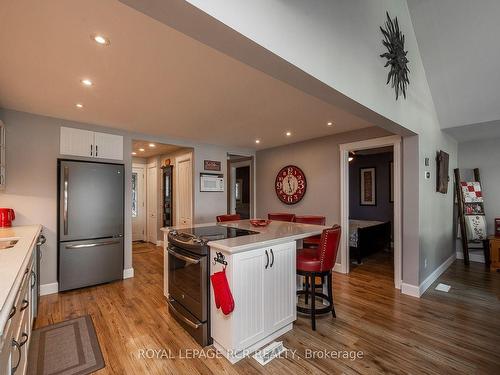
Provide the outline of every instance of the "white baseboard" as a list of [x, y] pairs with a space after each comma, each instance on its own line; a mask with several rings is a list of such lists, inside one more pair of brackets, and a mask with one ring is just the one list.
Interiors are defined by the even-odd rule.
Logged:
[[127, 268], [129, 269], [124, 269], [123, 272], [123, 278], [125, 279], [129, 278], [133, 278], [134, 276], [134, 269], [132, 268]]
[[163, 247], [164, 242], [163, 240], [159, 240], [157, 241], [156, 242], [156, 246], [160, 246]]
[[420, 284], [420, 295], [423, 295], [427, 289], [431, 286], [434, 281], [438, 279], [439, 276], [445, 272], [456, 259], [456, 254], [453, 254], [446, 260], [435, 270]]
[[401, 293], [404, 294], [415, 297], [419, 298], [420, 297], [419, 290], [419, 286], [411, 285], [413, 284], [408, 284], [403, 282], [402, 284], [401, 282]]
[[[485, 263], [484, 253], [481, 250], [481, 253], [469, 252], [469, 260], [472, 262]], [[464, 256], [462, 251], [457, 251], [456, 254], [456, 259], [464, 259]]]
[[58, 284], [57, 282], [55, 283], [44, 284], [40, 285], [40, 295], [42, 296], [51, 294], [58, 293]]
[[456, 254], [453, 254], [446, 260], [437, 268], [418, 286], [413, 285], [405, 283], [401, 283], [401, 292], [404, 294], [419, 298], [423, 295], [428, 288], [445, 272], [456, 259]]

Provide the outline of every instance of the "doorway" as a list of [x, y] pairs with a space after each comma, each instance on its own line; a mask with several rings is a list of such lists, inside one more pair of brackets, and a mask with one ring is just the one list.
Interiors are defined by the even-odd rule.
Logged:
[[[397, 136], [386, 137], [373, 139], [340, 145], [341, 212], [341, 224], [342, 228], [350, 228], [350, 195], [353, 189], [350, 185], [349, 173], [350, 171], [349, 165], [356, 153], [362, 150], [392, 147], [393, 157], [392, 165], [390, 166], [392, 178], [392, 192], [388, 193], [391, 195], [393, 211], [392, 238], [394, 252], [393, 253], [394, 281], [395, 288], [400, 289], [402, 280], [402, 227], [401, 194], [402, 169], [401, 168], [401, 137]], [[365, 167], [360, 173], [360, 189], [368, 189], [364, 195], [359, 197], [361, 205], [371, 205], [376, 204], [376, 187], [375, 183], [376, 173], [376, 168], [370, 167]], [[340, 272], [345, 273], [350, 273], [350, 245], [352, 239], [350, 235], [353, 230], [343, 230], [341, 241], [341, 253]]]
[[133, 163], [132, 172], [132, 241], [145, 241], [146, 237], [146, 223], [145, 221], [147, 213], [146, 214], [145, 193], [146, 188], [145, 185], [145, 165]]
[[252, 156], [228, 155], [228, 164], [227, 168], [228, 172], [228, 178], [227, 185], [228, 195], [227, 210], [228, 214], [239, 214], [242, 219], [249, 219], [254, 217], [254, 160]]
[[[193, 215], [193, 177], [192, 148], [188, 148], [174, 145], [164, 144], [143, 140], [132, 140], [132, 213], [133, 249], [143, 251], [145, 245], [148, 249], [163, 245], [163, 233], [160, 228], [174, 226], [180, 223], [191, 224]], [[139, 241], [150, 244], [139, 245]]]

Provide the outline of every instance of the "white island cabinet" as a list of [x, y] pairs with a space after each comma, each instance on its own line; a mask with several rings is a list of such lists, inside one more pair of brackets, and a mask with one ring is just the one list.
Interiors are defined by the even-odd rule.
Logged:
[[[295, 296], [296, 290], [295, 285], [296, 281], [295, 272], [296, 246], [294, 241], [282, 244], [233, 254], [229, 253], [224, 253], [227, 264], [226, 273], [235, 303], [234, 311], [227, 316], [216, 307], [213, 297], [211, 301], [211, 330], [215, 348], [220, 351], [233, 363], [292, 329], [292, 324], [296, 317]], [[222, 265], [217, 263], [210, 268], [212, 273], [222, 270]], [[216, 256], [217, 248], [211, 248], [211, 260]]]
[[[227, 262], [226, 273], [235, 304], [234, 311], [227, 316], [215, 305], [212, 286], [210, 286], [210, 313], [211, 335], [214, 347], [232, 363], [236, 362], [275, 340], [293, 328], [293, 323], [296, 319], [296, 292], [297, 288], [296, 267], [296, 244], [298, 240], [319, 234], [328, 227], [313, 225], [273, 221], [265, 228], [255, 228], [246, 220], [242, 220], [217, 224], [259, 232], [254, 234], [231, 238], [216, 240], [208, 242], [210, 249], [210, 274], [221, 271], [224, 265], [213, 261], [219, 251]], [[164, 233], [164, 293], [168, 298], [168, 231], [174, 229], [182, 231], [183, 227], [176, 228], [161, 228]], [[212, 223], [194, 226], [196, 227], [217, 225]]]

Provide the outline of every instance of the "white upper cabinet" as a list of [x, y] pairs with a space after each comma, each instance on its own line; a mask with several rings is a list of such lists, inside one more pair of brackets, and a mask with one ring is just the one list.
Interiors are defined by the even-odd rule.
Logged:
[[61, 127], [60, 138], [60, 153], [65, 155], [69, 155], [87, 157], [94, 157], [94, 132], [78, 129], [63, 127]]
[[123, 138], [122, 136], [105, 133], [94, 132], [80, 129], [61, 127], [60, 138], [60, 154], [104, 159], [123, 160]]
[[119, 135], [113, 135], [113, 134], [94, 132], [95, 157], [105, 159], [123, 160], [123, 137]]

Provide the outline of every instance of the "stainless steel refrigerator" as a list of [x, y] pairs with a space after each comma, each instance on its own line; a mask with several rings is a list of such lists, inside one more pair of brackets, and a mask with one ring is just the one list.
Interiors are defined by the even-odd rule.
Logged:
[[58, 160], [58, 276], [59, 290], [64, 291], [109, 282], [123, 278], [124, 235], [124, 166], [120, 164], [101, 163], [82, 161]]

